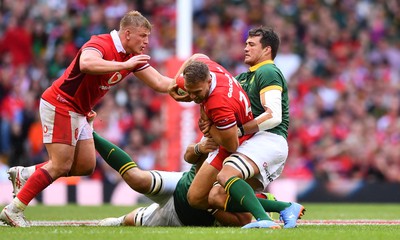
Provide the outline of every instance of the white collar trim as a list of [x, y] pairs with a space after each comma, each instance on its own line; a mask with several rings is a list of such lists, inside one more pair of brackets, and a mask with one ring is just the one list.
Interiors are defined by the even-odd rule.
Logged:
[[120, 53], [121, 53], [121, 52], [126, 54], [126, 50], [123, 47], [117, 31], [115, 30], [114, 30], [110, 32], [110, 34], [112, 38], [112, 39], [117, 51]]

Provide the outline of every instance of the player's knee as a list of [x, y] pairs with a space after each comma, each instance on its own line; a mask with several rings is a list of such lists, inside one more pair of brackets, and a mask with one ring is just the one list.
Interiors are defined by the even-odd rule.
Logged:
[[124, 173], [122, 177], [123, 177], [124, 181], [135, 191], [144, 194], [148, 194], [150, 189], [152, 188], [152, 181], [153, 181], [151, 176], [150, 171], [144, 171], [136, 167], [130, 169]]
[[69, 175], [71, 168], [69, 165], [54, 165], [54, 163], [51, 167], [51, 170], [48, 171], [50, 171], [54, 174], [51, 175], [56, 178], [65, 176], [69, 176], [70, 174]]
[[92, 175], [95, 169], [95, 162], [88, 161], [86, 162], [81, 161], [81, 162], [75, 164], [74, 163], [72, 167], [65, 166], [65, 171], [70, 170], [67, 172], [67, 176], [87, 176]]
[[223, 164], [224, 164], [222, 169], [218, 175], [217, 174], [217, 178], [218, 182], [222, 185], [225, 186], [225, 184], [230, 178], [235, 176], [240, 178], [245, 179], [251, 178], [254, 174], [254, 170], [251, 164], [242, 156], [234, 154], [232, 154], [232, 155], [225, 159]]

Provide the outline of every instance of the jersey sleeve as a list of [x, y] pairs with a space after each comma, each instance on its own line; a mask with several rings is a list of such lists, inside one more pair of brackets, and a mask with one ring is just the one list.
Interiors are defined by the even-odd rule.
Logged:
[[214, 96], [214, 97], [208, 100], [208, 105], [207, 109], [208, 114], [207, 114], [216, 127], [218, 129], [223, 130], [228, 129], [232, 127], [237, 124], [236, 117], [234, 112], [227, 101], [227, 99]]
[[151, 66], [149, 63], [144, 63], [139, 65], [138, 65], [131, 71], [134, 73], [145, 69]]
[[256, 77], [256, 83], [260, 84], [258, 89], [261, 89], [261, 92], [270, 90], [275, 89], [282, 91], [283, 84], [281, 75], [276, 71], [274, 71], [270, 69], [263, 71], [257, 71], [256, 74], [255, 79]]
[[106, 55], [106, 51], [107, 51], [104, 46], [107, 46], [107, 44], [103, 42], [98, 38], [94, 38], [96, 37], [94, 35], [90, 40], [83, 45], [82, 50], [82, 51], [87, 50], [93, 50], [98, 51], [102, 58]]

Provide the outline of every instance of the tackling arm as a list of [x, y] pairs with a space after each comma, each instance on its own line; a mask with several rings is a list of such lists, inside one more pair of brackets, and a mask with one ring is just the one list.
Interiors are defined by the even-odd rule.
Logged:
[[227, 212], [220, 210], [216, 210], [213, 214], [217, 221], [223, 226], [238, 226], [240, 227], [245, 225], [251, 222], [253, 216], [249, 213], [239, 213]]
[[147, 85], [153, 89], [158, 92], [166, 93], [168, 92], [168, 88], [171, 83], [174, 80], [161, 74], [154, 68], [150, 66], [140, 71], [134, 72], [134, 75], [144, 82]]
[[127, 70], [132, 69], [138, 65], [147, 63], [150, 58], [148, 55], [141, 55], [135, 56], [128, 60], [129, 61], [121, 62], [104, 60], [99, 52], [95, 50], [88, 49], [84, 49], [81, 54], [79, 60], [80, 71], [84, 73], [91, 74], [102, 74], [114, 72], [122, 70], [127, 69]]
[[189, 145], [186, 150], [184, 156], [185, 161], [192, 164], [196, 164], [200, 165], [207, 157], [209, 153], [217, 149], [219, 145], [211, 138], [203, 137], [201, 141], [200, 142], [195, 144], [195, 143]]
[[236, 152], [237, 149], [239, 145], [238, 134], [237, 136], [238, 129], [236, 125], [230, 128], [222, 130], [217, 129], [213, 124], [210, 128], [210, 134], [215, 141], [217, 143], [221, 146], [225, 148], [228, 152]]
[[265, 110], [265, 112], [261, 114], [257, 117], [251, 121], [243, 125], [243, 129], [241, 131], [239, 128], [238, 133], [239, 137], [246, 134], [251, 134], [260, 131], [271, 129], [279, 125], [282, 121], [282, 99], [280, 90], [273, 89], [260, 94], [260, 99], [261, 103]]

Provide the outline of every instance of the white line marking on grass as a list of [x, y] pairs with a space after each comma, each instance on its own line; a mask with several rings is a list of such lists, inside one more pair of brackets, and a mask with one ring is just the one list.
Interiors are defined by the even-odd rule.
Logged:
[[367, 220], [359, 219], [357, 220], [300, 220], [298, 221], [298, 225], [400, 225], [400, 220]]
[[[355, 225], [400, 225], [400, 220], [374, 220], [360, 219], [358, 220], [299, 220], [297, 225]], [[61, 221], [31, 221], [31, 226], [97, 226], [99, 220], [63, 220]], [[0, 222], [0, 227], [8, 225], [3, 224], [5, 223]], [[283, 222], [275, 221], [280, 224]]]

